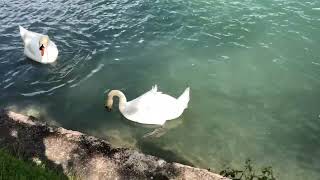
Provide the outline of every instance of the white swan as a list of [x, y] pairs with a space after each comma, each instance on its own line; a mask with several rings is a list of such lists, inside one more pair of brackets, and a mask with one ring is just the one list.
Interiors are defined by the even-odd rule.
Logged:
[[57, 47], [54, 42], [51, 41], [47, 35], [43, 35], [41, 34], [29, 31], [21, 26], [19, 26], [21, 38], [22, 38], [24, 45], [24, 54], [28, 57], [33, 60], [44, 64], [52, 63], [57, 60], [58, 55], [58, 51]]
[[157, 91], [157, 84], [152, 89], [139, 97], [131, 101], [127, 102], [125, 95], [119, 90], [114, 90], [110, 91], [106, 100], [105, 106], [108, 110], [112, 110], [113, 101], [113, 97], [115, 96], [119, 97], [119, 109], [122, 114], [128, 119], [135, 122], [144, 124], [163, 125], [167, 120], [171, 120], [176, 118], [180, 116], [187, 107], [189, 100], [189, 94], [190, 88], [188, 87], [179, 98], [175, 98]]

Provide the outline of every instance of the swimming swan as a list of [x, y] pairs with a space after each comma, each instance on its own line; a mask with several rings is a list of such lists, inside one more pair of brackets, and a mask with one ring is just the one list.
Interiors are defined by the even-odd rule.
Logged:
[[21, 38], [22, 38], [24, 45], [24, 54], [28, 57], [33, 60], [44, 64], [52, 63], [57, 60], [58, 54], [58, 50], [55, 44], [51, 41], [47, 35], [44, 35], [37, 33], [29, 31], [21, 26], [19, 26]]
[[122, 114], [128, 119], [135, 122], [144, 124], [163, 125], [167, 120], [171, 120], [179, 117], [188, 106], [190, 87], [186, 88], [184, 92], [177, 99], [161, 92], [157, 91], [157, 85], [154, 85], [151, 90], [145, 93], [139, 97], [133, 100], [128, 102], [125, 96], [121, 91], [117, 90], [113, 90], [109, 92], [105, 103], [105, 107], [110, 111], [111, 111], [113, 103], [113, 97], [115, 96], [119, 97], [119, 109]]

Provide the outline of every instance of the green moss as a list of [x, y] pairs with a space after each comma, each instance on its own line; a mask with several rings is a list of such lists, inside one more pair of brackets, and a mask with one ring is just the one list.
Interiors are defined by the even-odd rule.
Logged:
[[38, 166], [31, 162], [27, 162], [19, 159], [13, 156], [7, 152], [3, 150], [0, 150], [0, 180], [5, 179], [15, 179], [20, 180], [39, 179], [43, 180], [48, 179], [52, 180], [59, 179], [59, 180], [64, 179], [69, 179], [64, 174], [42, 167]]

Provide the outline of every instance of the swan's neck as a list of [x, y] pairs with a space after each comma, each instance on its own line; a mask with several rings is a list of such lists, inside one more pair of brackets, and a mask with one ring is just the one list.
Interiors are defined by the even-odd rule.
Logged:
[[107, 105], [110, 109], [111, 108], [113, 104], [113, 97], [115, 96], [119, 98], [119, 108], [120, 112], [123, 112], [125, 108], [127, 101], [126, 97], [125, 96], [121, 91], [117, 90], [113, 90], [108, 94]]

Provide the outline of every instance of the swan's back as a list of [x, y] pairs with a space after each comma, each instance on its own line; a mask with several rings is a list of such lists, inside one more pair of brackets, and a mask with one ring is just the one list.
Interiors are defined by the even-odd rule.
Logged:
[[126, 118], [139, 123], [148, 124], [157, 124], [161, 125], [165, 123], [166, 120], [174, 119], [180, 116], [183, 112], [187, 105], [181, 103], [181, 101], [166, 94], [157, 91], [156, 85], [152, 90], [149, 91], [137, 98], [127, 103], [125, 110], [122, 113]]

